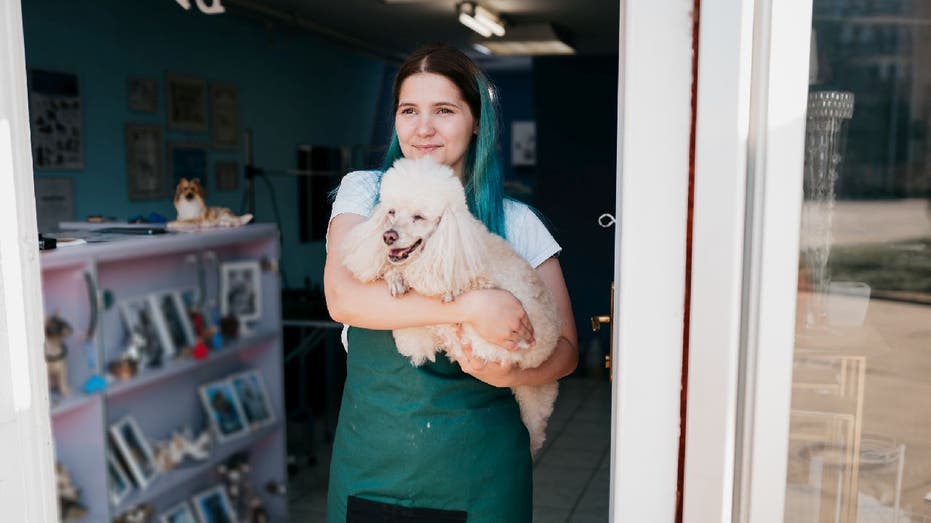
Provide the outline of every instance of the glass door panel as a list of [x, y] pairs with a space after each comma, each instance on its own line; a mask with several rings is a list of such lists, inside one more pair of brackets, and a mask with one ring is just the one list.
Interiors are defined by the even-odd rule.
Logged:
[[931, 523], [931, 172], [931, 2], [920, 0], [814, 0], [812, 47], [806, 137], [796, 324], [785, 511], [786, 523], [885, 522]]

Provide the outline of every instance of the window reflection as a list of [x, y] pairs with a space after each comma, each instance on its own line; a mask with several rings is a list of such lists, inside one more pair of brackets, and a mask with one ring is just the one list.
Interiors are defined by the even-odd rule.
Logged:
[[814, 0], [814, 4], [802, 223], [785, 522], [862, 522], [931, 523], [931, 473], [931, 142], [931, 0]]

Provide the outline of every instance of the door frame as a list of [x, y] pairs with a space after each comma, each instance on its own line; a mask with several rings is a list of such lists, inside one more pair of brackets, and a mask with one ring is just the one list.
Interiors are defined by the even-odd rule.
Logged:
[[58, 507], [55, 483], [54, 457], [45, 362], [41, 348], [44, 342], [43, 313], [30, 134], [27, 106], [27, 89], [23, 29], [20, 0], [0, 0], [0, 224], [0, 293], [0, 423], [0, 489], [0, 520], [34, 523], [53, 523], [58, 521]]

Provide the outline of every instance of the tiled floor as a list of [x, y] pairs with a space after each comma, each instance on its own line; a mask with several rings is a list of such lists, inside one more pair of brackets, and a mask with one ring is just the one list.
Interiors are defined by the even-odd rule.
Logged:
[[[561, 382], [560, 394], [547, 431], [548, 439], [534, 465], [534, 523], [603, 523], [608, 521], [610, 442], [610, 383], [605, 380], [570, 377]], [[325, 521], [326, 503], [326, 489], [329, 466], [329, 446], [320, 443], [316, 450], [318, 464], [304, 468], [290, 479], [290, 522], [295, 523], [316, 523]]]

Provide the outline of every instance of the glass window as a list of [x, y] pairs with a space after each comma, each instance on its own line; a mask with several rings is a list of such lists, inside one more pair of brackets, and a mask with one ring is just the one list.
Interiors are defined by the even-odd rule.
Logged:
[[804, 189], [785, 515], [786, 523], [866, 522], [931, 523], [931, 204], [931, 0], [815, 0], [805, 152]]

